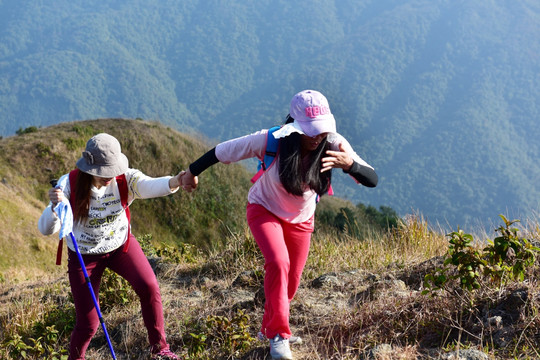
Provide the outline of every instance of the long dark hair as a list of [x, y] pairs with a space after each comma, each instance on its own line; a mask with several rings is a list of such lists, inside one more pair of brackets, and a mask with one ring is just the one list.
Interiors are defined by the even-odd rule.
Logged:
[[[85, 221], [88, 217], [89, 210], [90, 196], [90, 190], [92, 185], [92, 181], [93, 177], [91, 175], [79, 170], [76, 179], [75, 194], [73, 203], [71, 203], [72, 210], [73, 212], [74, 222], [81, 223]], [[71, 184], [72, 189], [74, 184]]]
[[[309, 159], [307, 167], [303, 166], [301, 151], [301, 134], [295, 132], [281, 139], [279, 147], [279, 176], [282, 183], [287, 192], [293, 195], [302, 196], [306, 185], [320, 195], [326, 193], [329, 189], [331, 178], [331, 171], [320, 172], [322, 165], [322, 159], [329, 147], [326, 137], [317, 148], [309, 153]], [[289, 115], [287, 115], [286, 124], [294, 122], [294, 119]]]

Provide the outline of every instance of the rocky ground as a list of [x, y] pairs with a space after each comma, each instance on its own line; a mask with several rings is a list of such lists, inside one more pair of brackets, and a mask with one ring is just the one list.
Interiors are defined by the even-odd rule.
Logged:
[[[417, 307], [417, 313], [404, 328], [423, 325], [414, 322], [424, 319], [422, 311], [429, 311], [428, 304], [435, 301], [427, 295], [421, 294], [422, 280], [425, 274], [441, 264], [441, 258], [435, 258], [406, 270], [391, 267], [383, 274], [371, 273], [360, 269], [339, 273], [327, 273], [309, 281], [303, 281], [291, 306], [291, 327], [293, 334], [302, 337], [304, 344], [292, 346], [295, 359], [486, 359], [491, 358], [482, 351], [482, 338], [489, 336], [492, 345], [502, 349], [515, 342], [519, 320], [532, 305], [529, 290], [525, 283], [516, 288], [507, 288], [490, 307], [485, 303], [475, 314], [474, 320], [448, 326], [462, 332], [462, 340], [472, 340], [465, 350], [448, 347], [444, 349], [436, 347], [438, 336], [431, 336], [427, 330], [416, 331], [422, 337], [411, 341], [412, 345], [403, 343], [406, 337], [398, 333], [378, 334], [385, 327], [368, 322], [370, 308], [378, 316], [386, 311], [389, 317], [401, 318], [400, 312], [405, 312]], [[261, 274], [255, 271], [246, 271], [231, 275], [229, 280], [214, 278], [210, 276], [178, 273], [174, 276], [158, 264], [155, 270], [161, 277], [166, 298], [177, 297], [178, 301], [194, 309], [200, 309], [200, 313], [229, 314], [241, 308], [251, 317], [251, 331], [254, 337], [262, 315], [264, 300]], [[269, 359], [266, 341], [262, 341], [238, 359]], [[366, 331], [357, 329], [353, 334], [351, 323], [360, 319], [366, 322]], [[376, 329], [377, 334], [369, 341], [369, 329]], [[459, 332], [448, 330], [448, 341]], [[179, 288], [183, 294], [178, 298]], [[352, 333], [344, 334], [348, 329]], [[379, 342], [383, 337], [387, 341]]]
[[[304, 343], [291, 346], [296, 360], [321, 359], [335, 360], [386, 359], [531, 359], [539, 340], [537, 315], [538, 293], [531, 282], [520, 283], [474, 298], [474, 305], [466, 311], [457, 302], [471, 299], [457, 293], [450, 296], [430, 297], [421, 293], [423, 275], [439, 264], [441, 259], [433, 259], [406, 269], [393, 266], [378, 274], [359, 269], [345, 272], [324, 274], [302, 282], [297, 294], [291, 305], [291, 327], [294, 335], [302, 337]], [[262, 287], [262, 273], [258, 271], [243, 271], [220, 274], [210, 267], [193, 269], [183, 265], [175, 265], [154, 257], [151, 262], [161, 285], [169, 341], [173, 350], [190, 359], [220, 359], [265, 360], [270, 358], [267, 341], [255, 340], [263, 312], [264, 294]], [[114, 344], [118, 359], [148, 359], [146, 334], [136, 300], [125, 306], [117, 306], [104, 311], [105, 320]], [[192, 334], [202, 334], [200, 325], [210, 316], [232, 319], [240, 310], [249, 317], [245, 329], [236, 330], [239, 335], [250, 337], [246, 350], [226, 353], [219, 349], [189, 355], [189, 349], [194, 347]], [[6, 308], [8, 303], [44, 301], [55, 302], [59, 308], [69, 302], [67, 275], [47, 283], [43, 282], [1, 288], [0, 301]], [[88, 359], [110, 359], [103, 335], [100, 330], [93, 340], [88, 352]], [[519, 350], [524, 343], [529, 343], [529, 355], [521, 355]], [[211, 347], [210, 338], [221, 335], [207, 333], [206, 350]], [[37, 289], [46, 286], [45, 295], [37, 295]], [[56, 295], [50, 295], [52, 287], [58, 290]], [[492, 349], [504, 349], [495, 356]], [[458, 348], [455, 343], [466, 344]], [[456, 314], [463, 314], [459, 320]]]

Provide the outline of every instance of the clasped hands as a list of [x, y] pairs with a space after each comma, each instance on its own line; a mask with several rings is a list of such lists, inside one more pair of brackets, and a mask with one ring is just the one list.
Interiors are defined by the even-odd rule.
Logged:
[[171, 189], [173, 189], [181, 186], [186, 192], [191, 192], [197, 188], [198, 182], [198, 177], [191, 174], [190, 170], [189, 169], [181, 171], [178, 175], [171, 178], [169, 185]]

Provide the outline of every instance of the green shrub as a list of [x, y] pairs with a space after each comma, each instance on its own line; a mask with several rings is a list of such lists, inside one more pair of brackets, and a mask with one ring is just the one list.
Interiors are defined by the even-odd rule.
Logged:
[[333, 229], [353, 237], [359, 238], [364, 236], [368, 233], [367, 228], [373, 228], [382, 231], [390, 230], [398, 227], [399, 217], [395, 210], [387, 206], [380, 206], [379, 209], [359, 203], [354, 207], [340, 207], [337, 211], [332, 209], [325, 209], [316, 213], [317, 221], [321, 228], [326, 229]]
[[97, 133], [92, 125], [82, 126], [84, 125], [76, 125], [71, 129], [75, 132], [81, 137], [85, 139], [88, 139]]
[[[67, 359], [67, 350], [63, 349], [58, 351], [57, 347], [60, 333], [53, 325], [40, 329], [40, 335], [28, 336], [24, 336], [19, 333], [18, 332], [7, 337], [2, 344], [2, 351], [8, 355], [13, 359], [22, 359], [37, 358], [41, 359], [62, 360]], [[0, 355], [4, 356], [1, 351]]]
[[38, 131], [38, 128], [35, 126], [31, 126], [24, 129], [20, 128], [16, 131], [16, 133], [17, 135], [21, 135], [29, 133], [33, 133]]
[[511, 226], [519, 220], [508, 221], [504, 216], [500, 215], [504, 223], [495, 231], [501, 234], [492, 241], [488, 240], [489, 245], [480, 251], [473, 246], [473, 236], [460, 230], [449, 233], [450, 243], [442, 268], [438, 268], [433, 273], [425, 275], [424, 282], [424, 294], [434, 291], [448, 288], [452, 280], [458, 281], [460, 287], [469, 291], [481, 288], [481, 279], [486, 278], [498, 286], [506, 284], [510, 280], [524, 281], [527, 268], [533, 265], [540, 248], [535, 247], [526, 239], [518, 236], [518, 229]]
[[48, 145], [42, 144], [44, 143], [39, 142], [36, 146], [38, 152], [38, 156], [41, 157], [45, 157], [51, 154], [51, 149]]
[[242, 350], [248, 349], [255, 340], [250, 334], [249, 323], [251, 318], [242, 310], [238, 310], [236, 314], [231, 318], [224, 316], [208, 316], [203, 323], [199, 323], [194, 325], [196, 331], [190, 333], [188, 343], [188, 351], [190, 355], [200, 359], [209, 359], [237, 357]]
[[100, 292], [100, 304], [102, 312], [106, 312], [118, 305], [122, 306], [130, 303], [137, 299], [137, 296], [129, 283], [123, 278], [114, 272], [107, 268], [104, 272], [101, 283]]
[[201, 254], [197, 247], [191, 244], [181, 242], [173, 245], [162, 243], [155, 245], [152, 242], [153, 236], [150, 234], [146, 234], [138, 238], [140, 244], [143, 251], [147, 257], [159, 257], [165, 261], [177, 264], [184, 262], [195, 263]]
[[62, 141], [66, 146], [68, 150], [75, 150], [80, 148], [84, 148], [86, 144], [86, 140], [82, 138], [77, 138], [77, 139], [70, 137], [66, 139], [63, 139]]
[[528, 239], [519, 237], [517, 228], [511, 227], [517, 220], [509, 221], [504, 216], [500, 215], [505, 224], [495, 230], [501, 234], [492, 241], [488, 240], [489, 245], [483, 249], [487, 262], [490, 277], [495, 282], [505, 282], [509, 279], [523, 281], [525, 277], [526, 269], [533, 265], [535, 261], [537, 253], [540, 249], [533, 246]]
[[44, 334], [47, 328], [52, 327], [59, 330], [60, 334], [66, 336], [70, 334], [73, 329], [75, 325], [75, 309], [73, 303], [72, 297], [70, 297], [72, 302], [67, 302], [62, 306], [58, 306], [53, 308], [49, 311], [45, 313], [42, 321], [38, 321], [34, 323], [32, 330], [33, 334]]

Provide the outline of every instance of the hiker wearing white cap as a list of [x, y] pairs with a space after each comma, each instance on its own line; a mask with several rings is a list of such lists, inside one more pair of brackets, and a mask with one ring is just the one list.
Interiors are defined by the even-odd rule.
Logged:
[[[129, 206], [133, 200], [164, 196], [176, 192], [180, 185], [181, 172], [175, 176], [166, 176], [155, 178], [147, 176], [140, 171], [128, 167], [128, 158], [122, 153], [119, 141], [109, 134], [101, 133], [88, 140], [85, 150], [76, 164], [76, 169], [60, 178], [56, 187], [49, 190], [50, 203], [39, 218], [38, 229], [45, 235], [50, 235], [60, 230], [60, 220], [54, 211], [55, 206], [67, 198], [73, 211], [73, 231], [91, 284], [96, 297], [98, 297], [101, 278], [105, 269], [109, 268], [127, 280], [140, 298], [142, 315], [147, 330], [153, 359], [171, 360], [179, 358], [170, 349], [165, 337], [163, 310], [159, 286], [155, 275], [137, 240], [130, 231], [130, 221]], [[75, 306], [76, 323], [70, 338], [69, 360], [84, 359], [89, 344], [99, 325], [99, 319], [92, 299], [89, 295], [83, 269], [78, 261], [73, 241], [68, 241], [68, 273]]]
[[340, 168], [353, 177], [356, 182], [368, 187], [375, 187], [378, 179], [374, 169], [358, 156], [347, 141], [337, 133], [335, 121], [326, 98], [318, 91], [306, 90], [296, 94], [291, 101], [290, 111], [285, 125], [275, 131], [263, 130], [245, 136], [220, 143], [189, 166], [181, 180], [184, 190], [191, 191], [197, 187], [199, 173], [217, 162], [228, 163], [254, 157], [262, 159], [272, 151], [268, 151], [267, 142], [277, 139], [278, 147], [272, 163], [266, 165], [266, 169], [251, 187], [248, 195], [247, 214], [248, 225], [265, 259], [264, 270], [265, 308], [260, 332], [270, 340], [270, 353], [273, 359], [292, 359], [289, 343], [292, 334], [289, 325], [289, 305], [297, 290], [307, 258], [314, 225], [314, 215], [317, 197], [330, 191], [331, 169]]

